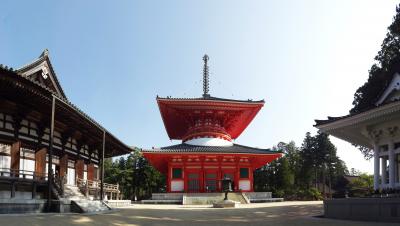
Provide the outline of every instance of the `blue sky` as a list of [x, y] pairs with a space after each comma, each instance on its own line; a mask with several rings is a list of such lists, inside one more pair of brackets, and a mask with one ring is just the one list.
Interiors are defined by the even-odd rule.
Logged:
[[[348, 114], [355, 90], [366, 81], [374, 57], [377, 53], [395, 12], [396, 1], [350, 1], [346, 0], [336, 1], [131, 1], [7, 1], [2, 1], [0, 12], [0, 63], [16, 68], [35, 59], [45, 48], [49, 49], [52, 62], [61, 83], [69, 99], [127, 144], [145, 148], [164, 146], [177, 143], [168, 139], [155, 100], [156, 95], [179, 97], [199, 97], [202, 93], [202, 57], [206, 52], [210, 57], [211, 95], [225, 98], [246, 99], [266, 99], [266, 104], [255, 119], [236, 142], [245, 145], [260, 147], [271, 147], [279, 142], [293, 140], [300, 146], [306, 131], [316, 132], [313, 120]], [[367, 172], [373, 172], [372, 162], [364, 161], [358, 150], [343, 141], [332, 139], [337, 146], [340, 157], [345, 160], [348, 166]]]

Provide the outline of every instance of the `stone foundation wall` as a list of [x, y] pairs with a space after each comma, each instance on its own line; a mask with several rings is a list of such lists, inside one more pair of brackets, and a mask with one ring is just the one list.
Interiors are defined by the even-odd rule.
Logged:
[[25, 199], [0, 199], [0, 214], [4, 214], [25, 213], [39, 213], [44, 212], [44, 210], [46, 206], [46, 200], [40, 199], [29, 199], [31, 200]]
[[324, 200], [324, 216], [328, 218], [344, 219], [357, 220], [374, 221], [391, 222], [400, 222], [400, 198], [349, 198], [347, 199], [342, 199]]

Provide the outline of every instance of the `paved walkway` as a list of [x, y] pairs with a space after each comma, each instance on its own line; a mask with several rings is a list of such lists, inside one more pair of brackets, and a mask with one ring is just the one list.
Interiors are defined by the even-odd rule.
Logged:
[[351, 226], [361, 226], [398, 225], [398, 224], [363, 222], [336, 220], [314, 217], [322, 214], [322, 202], [283, 202], [281, 203], [269, 203], [242, 205], [241, 207], [233, 209], [214, 209], [201, 206], [159, 205], [136, 205], [126, 208], [122, 208], [115, 212], [104, 214], [90, 215], [68, 214], [14, 215], [0, 216], [0, 225], [14, 226], [33, 225], [31, 226], [48, 225], [62, 226], [67, 225], [83, 225], [87, 226], [98, 225], [125, 226], [139, 226], [150, 225], [154, 226], [163, 225], [183, 225], [187, 226], [206, 225], [243, 225], [247, 226], [260, 225], [270, 225], [279, 226], [283, 225], [298, 226]]

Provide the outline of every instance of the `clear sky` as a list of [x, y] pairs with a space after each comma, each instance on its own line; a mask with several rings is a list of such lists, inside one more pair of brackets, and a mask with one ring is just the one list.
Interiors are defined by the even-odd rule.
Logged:
[[[24, 1], [6, 0], [1, 2], [0, 17], [0, 63], [11, 66], [15, 68], [33, 60], [47, 47], [50, 52], [50, 56], [57, 75], [69, 99], [127, 144], [147, 148], [169, 145], [178, 142], [169, 140], [163, 125], [155, 99], [156, 95], [179, 97], [199, 97], [202, 93], [202, 57], [206, 52], [210, 57], [210, 69], [211, 75], [210, 94], [217, 97], [241, 99], [266, 99], [266, 105], [235, 143], [259, 147], [271, 147], [281, 141], [287, 142], [293, 140], [300, 146], [307, 130], [315, 134], [314, 119], [323, 119], [327, 116], [338, 116], [347, 114], [352, 105], [353, 95], [357, 88], [367, 80], [369, 70], [378, 51], [395, 12], [396, 1], [343, 0], [339, 1], [281, 1], [119, 1]], [[372, 162], [365, 161], [357, 149], [345, 142], [332, 138], [341, 158], [346, 161], [348, 167], [367, 172], [373, 172]]]

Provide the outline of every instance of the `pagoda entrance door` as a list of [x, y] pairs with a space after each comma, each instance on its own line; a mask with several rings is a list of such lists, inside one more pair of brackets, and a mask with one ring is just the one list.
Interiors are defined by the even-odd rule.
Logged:
[[206, 172], [205, 175], [205, 191], [208, 192], [216, 192], [218, 188], [217, 173], [218, 172]]
[[198, 172], [192, 172], [188, 173], [188, 183], [187, 181], [188, 192], [200, 192], [200, 176]]

